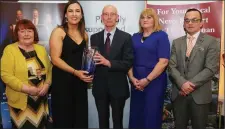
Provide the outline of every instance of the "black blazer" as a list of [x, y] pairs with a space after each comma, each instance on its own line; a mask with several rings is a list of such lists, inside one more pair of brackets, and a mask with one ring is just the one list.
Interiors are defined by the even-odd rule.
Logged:
[[105, 53], [104, 44], [104, 30], [95, 34], [94, 33], [91, 37], [91, 46], [93, 47], [97, 47], [99, 51], [105, 58], [109, 60], [111, 64], [111, 68], [101, 65], [97, 65], [96, 68], [93, 81], [93, 90], [92, 90], [94, 97], [103, 97], [108, 94], [115, 98], [126, 97], [124, 98], [129, 98], [129, 87], [127, 79], [127, 75], [128, 71], [131, 67], [133, 62], [133, 52], [131, 35], [116, 28], [116, 29], [112, 42], [110, 49], [110, 53], [108, 57]]

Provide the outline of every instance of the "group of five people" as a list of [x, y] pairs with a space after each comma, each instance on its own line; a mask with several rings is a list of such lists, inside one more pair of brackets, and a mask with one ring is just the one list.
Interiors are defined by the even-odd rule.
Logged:
[[17, 42], [7, 46], [4, 51], [1, 61], [1, 77], [6, 85], [6, 91], [11, 119], [14, 128], [46, 128], [46, 124], [48, 113], [47, 94], [51, 85], [51, 104], [52, 110], [53, 128], [88, 128], [88, 107], [87, 84], [92, 82], [94, 86], [92, 90], [98, 112], [99, 124], [99, 128], [109, 128], [110, 106], [111, 104], [112, 112], [113, 128], [123, 128], [123, 112], [126, 100], [130, 97], [129, 84], [126, 77], [128, 76], [131, 83], [131, 91], [130, 114], [129, 128], [137, 128], [160, 129], [162, 125], [162, 117], [164, 96], [167, 85], [167, 75], [166, 70], [168, 66], [169, 76], [173, 85], [172, 97], [175, 117], [175, 125], [177, 129], [186, 129], [190, 117], [193, 129], [204, 129], [206, 125], [208, 109], [208, 105], [211, 101], [211, 79], [217, 71], [219, 47], [218, 41], [214, 38], [206, 34], [200, 32], [203, 24], [201, 12], [196, 9], [188, 9], [184, 18], [184, 27], [186, 35], [173, 41], [172, 49], [170, 54], [170, 46], [168, 35], [163, 31], [159, 23], [159, 19], [154, 9], [148, 8], [143, 10], [140, 16], [139, 23], [139, 32], [132, 35], [118, 29], [116, 25], [119, 17], [116, 7], [112, 5], [108, 5], [103, 8], [101, 18], [104, 25], [104, 30], [90, 36], [90, 45], [98, 48], [98, 52], [95, 54], [94, 59], [96, 63], [96, 68], [94, 76], [88, 75], [87, 71], [81, 70], [83, 50], [88, 46], [88, 36], [85, 30], [85, 22], [83, 10], [79, 2], [75, 1], [71, 1], [66, 4], [63, 15], [62, 25], [55, 28], [50, 37], [50, 60], [46, 51], [41, 45], [37, 45], [38, 41], [38, 37], [36, 29], [32, 22], [25, 19], [18, 21], [15, 30], [15, 34], [17, 38]]

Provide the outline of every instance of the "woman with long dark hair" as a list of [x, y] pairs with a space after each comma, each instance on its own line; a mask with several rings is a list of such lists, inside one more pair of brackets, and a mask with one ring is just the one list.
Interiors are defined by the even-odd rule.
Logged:
[[83, 51], [88, 41], [88, 37], [85, 31], [85, 23], [83, 10], [79, 2], [75, 1], [71, 1], [66, 4], [63, 15], [62, 25], [54, 29], [51, 35], [50, 40], [50, 54], [52, 61], [53, 65], [52, 82], [52, 108], [53, 128], [88, 128], [88, 111], [87, 88], [87, 83], [92, 81], [92, 76], [87, 76], [87, 72], [81, 70], [82, 58]]

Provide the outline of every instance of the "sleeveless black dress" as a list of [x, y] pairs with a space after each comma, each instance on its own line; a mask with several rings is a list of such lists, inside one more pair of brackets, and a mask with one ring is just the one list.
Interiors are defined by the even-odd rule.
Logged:
[[[88, 128], [88, 110], [87, 87], [87, 83], [84, 82], [77, 77], [70, 73], [64, 71], [56, 66], [53, 66], [52, 73], [52, 90], [51, 97], [52, 101], [51, 104], [52, 108], [53, 128]], [[86, 46], [86, 43], [84, 39], [79, 45], [75, 42], [66, 34], [66, 36], [64, 37], [62, 49], [61, 58], [63, 60], [69, 65], [75, 69], [78, 70], [82, 69], [81, 68], [83, 51]]]

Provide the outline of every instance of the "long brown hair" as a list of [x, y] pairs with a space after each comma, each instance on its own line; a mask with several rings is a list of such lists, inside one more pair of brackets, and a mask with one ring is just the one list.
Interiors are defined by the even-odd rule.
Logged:
[[86, 42], [87, 44], [88, 42], [88, 37], [86, 32], [85, 31], [85, 20], [82, 6], [81, 5], [77, 0], [70, 0], [66, 5], [64, 9], [63, 17], [61, 26], [63, 27], [66, 33], [68, 33], [68, 25], [67, 20], [65, 16], [66, 13], [69, 6], [70, 5], [75, 3], [79, 5], [81, 9], [81, 11], [82, 17], [79, 23], [78, 24], [78, 29], [82, 37]]

